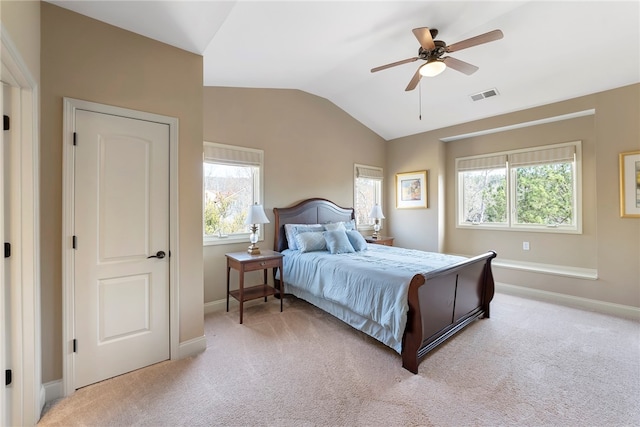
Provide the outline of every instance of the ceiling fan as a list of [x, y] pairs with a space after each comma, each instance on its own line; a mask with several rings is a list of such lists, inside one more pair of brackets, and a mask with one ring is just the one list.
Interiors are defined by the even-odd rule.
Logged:
[[447, 66], [465, 74], [470, 75], [477, 71], [478, 67], [450, 56], [441, 57], [446, 54], [459, 51], [463, 49], [497, 40], [502, 39], [503, 35], [502, 30], [495, 30], [449, 45], [442, 41], [438, 40], [434, 40], [438, 33], [438, 29], [431, 29], [427, 27], [421, 27], [412, 30], [420, 45], [418, 52], [418, 56], [384, 65], [371, 69], [372, 73], [421, 59], [427, 62], [419, 67], [410, 81], [405, 91], [411, 91], [416, 87], [422, 76], [434, 76], [442, 72]]

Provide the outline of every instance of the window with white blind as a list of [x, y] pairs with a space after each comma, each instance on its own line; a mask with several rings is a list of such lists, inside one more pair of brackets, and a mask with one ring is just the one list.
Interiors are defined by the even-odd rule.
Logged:
[[573, 142], [456, 159], [457, 195], [457, 227], [493, 228], [576, 233], [581, 233], [581, 142]]
[[379, 167], [354, 164], [354, 204], [357, 228], [360, 230], [369, 230], [373, 229], [374, 219], [369, 217], [372, 209], [375, 204], [382, 206], [383, 173], [383, 169]]
[[[211, 245], [249, 241], [250, 228], [244, 224], [250, 206], [255, 203], [262, 204], [263, 151], [259, 150], [208, 142], [204, 142], [203, 157], [203, 227], [204, 245]], [[257, 232], [262, 236], [262, 224]]]

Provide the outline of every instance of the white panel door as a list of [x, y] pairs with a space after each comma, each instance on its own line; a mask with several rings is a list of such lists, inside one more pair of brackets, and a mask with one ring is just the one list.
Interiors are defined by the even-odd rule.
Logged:
[[75, 238], [74, 265], [74, 303], [76, 351], [74, 355], [75, 389], [170, 358], [169, 316], [169, 125], [83, 110], [76, 110], [75, 122], [76, 140], [75, 152], [74, 231]]

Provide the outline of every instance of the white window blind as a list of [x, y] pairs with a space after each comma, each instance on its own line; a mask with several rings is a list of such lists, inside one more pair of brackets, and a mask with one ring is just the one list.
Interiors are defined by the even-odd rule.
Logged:
[[510, 166], [521, 166], [565, 162], [573, 162], [575, 154], [575, 145], [564, 146], [545, 149], [540, 149], [510, 154], [508, 158]]
[[461, 159], [458, 161], [457, 168], [458, 171], [467, 171], [478, 170], [495, 169], [502, 168], [506, 167], [507, 155], [503, 154], [504, 155], [487, 156], [472, 158]]
[[204, 144], [204, 161], [228, 164], [233, 165], [247, 165], [262, 166], [263, 151], [245, 148], [239, 148], [221, 144], [206, 142]]
[[380, 169], [369, 168], [364, 166], [356, 166], [356, 177], [359, 178], [375, 179], [382, 180], [383, 178], [383, 171]]

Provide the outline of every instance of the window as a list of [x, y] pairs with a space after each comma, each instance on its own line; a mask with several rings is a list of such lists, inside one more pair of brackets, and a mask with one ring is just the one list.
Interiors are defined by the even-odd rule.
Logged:
[[354, 203], [357, 229], [362, 230], [373, 229], [374, 220], [369, 217], [372, 207], [376, 204], [382, 205], [382, 197], [383, 169], [378, 167], [355, 164], [354, 169], [355, 182], [354, 183]]
[[[203, 176], [203, 232], [205, 245], [210, 245], [248, 241], [250, 232], [250, 227], [244, 224], [249, 206], [255, 203], [262, 203], [262, 185], [263, 151], [214, 143], [204, 142]], [[261, 234], [261, 224], [258, 232]]]
[[581, 146], [579, 141], [568, 143], [456, 159], [458, 227], [500, 228], [581, 233], [580, 198], [580, 160]]

